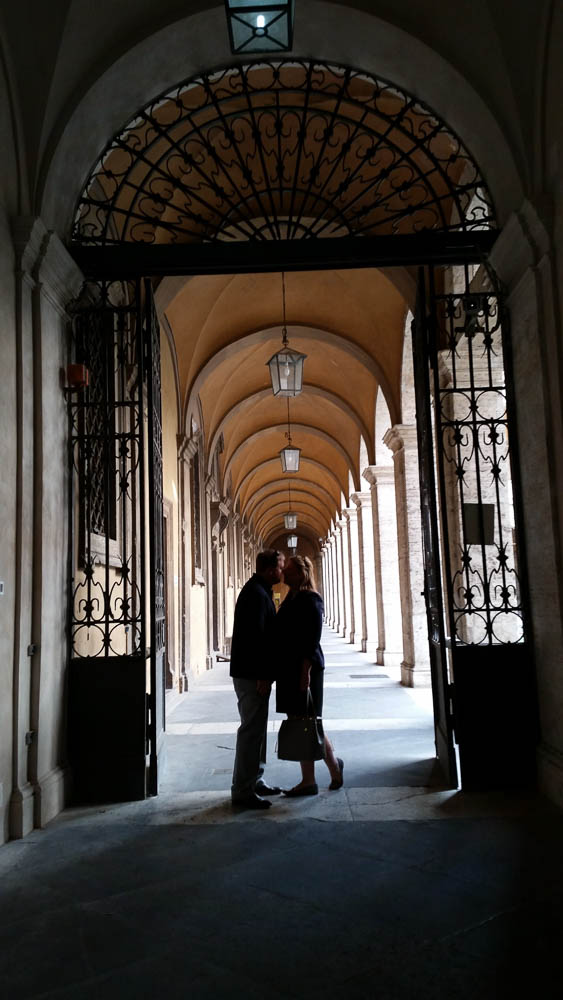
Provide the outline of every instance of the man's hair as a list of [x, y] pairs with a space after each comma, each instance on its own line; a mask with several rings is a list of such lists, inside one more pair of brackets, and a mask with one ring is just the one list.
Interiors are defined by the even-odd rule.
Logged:
[[257, 553], [256, 566], [256, 573], [262, 573], [269, 569], [276, 568], [280, 554], [279, 550], [267, 549]]

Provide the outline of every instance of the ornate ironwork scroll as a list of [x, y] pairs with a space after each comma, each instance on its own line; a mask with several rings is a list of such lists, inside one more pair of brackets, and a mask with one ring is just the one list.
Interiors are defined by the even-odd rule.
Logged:
[[140, 486], [142, 470], [142, 333], [138, 320], [138, 298], [135, 285], [97, 283], [87, 285], [74, 312], [73, 333], [75, 357], [88, 368], [89, 383], [86, 389], [69, 397], [72, 465], [78, 486], [75, 502], [75, 533], [71, 636], [72, 656], [83, 657], [140, 655], [145, 643], [143, 623], [141, 555], [139, 548], [139, 527], [141, 523]]
[[73, 314], [73, 356], [88, 368], [89, 382], [85, 390], [69, 395], [71, 470], [77, 487], [74, 497], [74, 533], [71, 614], [71, 656], [76, 658], [143, 656], [164, 649], [164, 578], [162, 528], [162, 438], [160, 408], [160, 363], [159, 330], [149, 281], [140, 282], [100, 282], [87, 284]]
[[179, 84], [147, 105], [110, 141], [87, 180], [75, 214], [73, 241], [87, 244], [140, 243], [175, 243], [399, 234], [431, 230], [469, 230], [495, 227], [493, 203], [474, 160], [454, 133], [425, 104], [397, 86], [348, 67], [295, 59], [280, 61], [258, 61], [202, 75]]
[[473, 276], [468, 268], [454, 269], [454, 282], [461, 290], [440, 294], [432, 287], [431, 356], [433, 360], [436, 434], [441, 491], [442, 517], [451, 639], [454, 644], [496, 644], [519, 643], [524, 640], [523, 607], [518, 571], [513, 508], [511, 459], [503, 337], [503, 319], [499, 297], [482, 271]]

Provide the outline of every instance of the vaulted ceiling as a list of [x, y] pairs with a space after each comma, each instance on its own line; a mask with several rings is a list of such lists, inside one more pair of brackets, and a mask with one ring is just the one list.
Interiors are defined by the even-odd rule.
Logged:
[[288, 399], [273, 397], [267, 361], [281, 346], [282, 291], [280, 273], [229, 276], [204, 276], [186, 279], [163, 311], [176, 348], [184, 424], [197, 399], [200, 406], [209, 472], [218, 448], [223, 492], [227, 491], [256, 532], [265, 540], [280, 534], [291, 491], [291, 507], [298, 515], [298, 528], [316, 539], [324, 535], [351, 488], [362, 490], [360, 451], [371, 465], [375, 460], [375, 408], [380, 389], [393, 421], [400, 421], [400, 386], [406, 301], [386, 274], [376, 269], [286, 273], [286, 315], [290, 346], [306, 355], [303, 393], [288, 401], [292, 443], [302, 451], [299, 473], [282, 475], [279, 452], [287, 443]]

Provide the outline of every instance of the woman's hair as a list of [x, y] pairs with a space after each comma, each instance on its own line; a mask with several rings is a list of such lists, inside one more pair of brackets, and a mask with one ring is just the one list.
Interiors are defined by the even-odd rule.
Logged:
[[306, 556], [294, 555], [290, 557], [295, 564], [299, 567], [302, 575], [302, 581], [299, 589], [304, 590], [315, 591], [316, 589], [313, 564], [310, 558]]

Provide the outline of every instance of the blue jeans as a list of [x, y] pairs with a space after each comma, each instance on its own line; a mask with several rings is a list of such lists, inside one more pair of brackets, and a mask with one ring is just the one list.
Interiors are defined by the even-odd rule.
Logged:
[[254, 793], [256, 782], [262, 778], [266, 756], [269, 695], [259, 695], [256, 680], [243, 678], [233, 678], [233, 683], [238, 703], [238, 709], [241, 721], [237, 734], [236, 749], [231, 794], [233, 799], [245, 797]]

